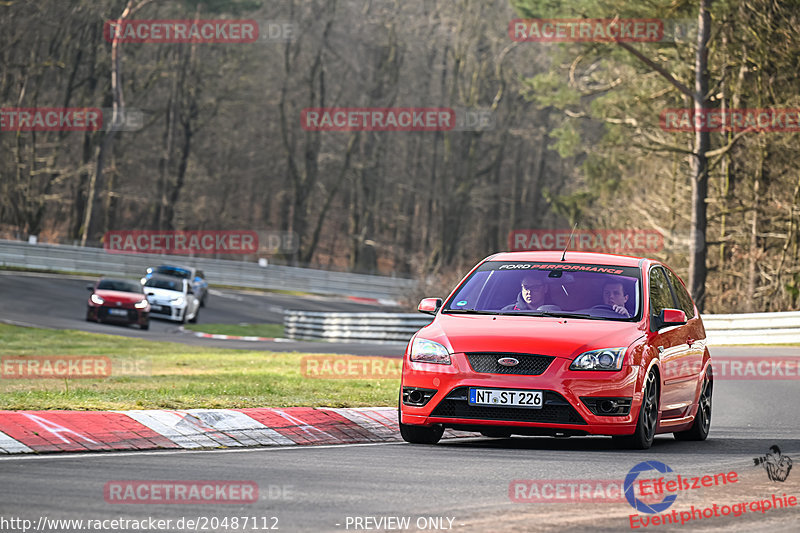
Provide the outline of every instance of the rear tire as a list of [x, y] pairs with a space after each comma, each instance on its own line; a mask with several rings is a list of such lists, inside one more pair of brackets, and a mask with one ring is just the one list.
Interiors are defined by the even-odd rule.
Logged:
[[643, 389], [643, 396], [636, 427], [634, 434], [629, 436], [616, 436], [612, 439], [623, 447], [630, 449], [637, 449], [642, 450], [650, 448], [653, 442], [658, 422], [658, 406], [659, 402], [658, 393], [658, 385], [655, 372], [651, 370], [646, 377]]
[[148, 330], [149, 328], [149, 321], [148, 323], [141, 325], [140, 324], [140, 329], [143, 330]]
[[432, 445], [437, 444], [443, 435], [444, 427], [440, 425], [427, 426], [411, 425], [402, 423], [402, 414], [400, 406], [398, 404], [398, 423], [401, 435], [404, 441], [414, 444], [427, 444]]
[[680, 432], [673, 433], [676, 440], [685, 441], [701, 441], [706, 440], [710, 429], [713, 387], [713, 377], [710, 367], [704, 376], [700, 395], [698, 402], [698, 410], [693, 424], [688, 430]]

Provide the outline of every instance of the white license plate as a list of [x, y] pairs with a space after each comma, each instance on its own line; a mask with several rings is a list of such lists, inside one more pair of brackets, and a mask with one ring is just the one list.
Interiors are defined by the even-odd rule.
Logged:
[[469, 388], [469, 405], [476, 405], [506, 407], [517, 407], [538, 409], [542, 407], [543, 399], [542, 391], [517, 390], [505, 389], [491, 389]]
[[108, 313], [110, 314], [108, 315], [123, 316], [127, 316], [128, 312], [124, 309], [109, 309]]

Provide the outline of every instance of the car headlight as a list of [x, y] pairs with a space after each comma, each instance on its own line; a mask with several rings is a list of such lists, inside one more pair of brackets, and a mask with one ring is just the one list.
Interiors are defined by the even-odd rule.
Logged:
[[179, 297], [174, 298], [170, 301], [173, 305], [177, 306], [181, 306], [185, 304], [186, 300], [183, 296], [179, 296]]
[[433, 341], [417, 337], [414, 340], [411, 347], [410, 360], [416, 362], [421, 362], [441, 364], [451, 364], [450, 355], [447, 349], [442, 345]]
[[140, 283], [144, 286], [148, 278], [147, 277], [143, 277], [140, 279]]
[[147, 307], [148, 305], [148, 301], [145, 299], [142, 300], [134, 304], [134, 307], [139, 309], [143, 309]]
[[96, 304], [97, 305], [103, 305], [104, 301], [100, 296], [96, 294], [92, 294], [90, 298], [92, 302]]
[[592, 370], [611, 371], [620, 370], [623, 362], [626, 349], [624, 346], [617, 348], [610, 348], [588, 351], [581, 354], [574, 360], [570, 366], [570, 370]]

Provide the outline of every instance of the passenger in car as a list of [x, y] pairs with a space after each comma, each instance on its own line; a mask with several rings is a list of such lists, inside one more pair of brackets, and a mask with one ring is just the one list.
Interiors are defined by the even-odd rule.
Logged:
[[530, 310], [557, 311], [561, 310], [558, 306], [545, 304], [545, 300], [549, 290], [547, 285], [544, 280], [536, 278], [532, 276], [526, 276], [521, 283], [521, 290], [517, 297], [516, 302], [505, 306], [501, 311], [518, 310]]

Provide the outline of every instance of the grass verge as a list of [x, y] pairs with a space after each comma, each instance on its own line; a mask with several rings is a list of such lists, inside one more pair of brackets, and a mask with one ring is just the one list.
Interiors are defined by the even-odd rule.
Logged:
[[[80, 410], [163, 409], [318, 406], [335, 407], [392, 406], [397, 404], [399, 379], [321, 379], [304, 377], [301, 362], [311, 354], [216, 349], [67, 330], [46, 330], [0, 324], [0, 355], [3, 359], [0, 374], [0, 410], [44, 410], [57, 409]], [[99, 379], [17, 379], [13, 377], [16, 363], [8, 361], [11, 356], [89, 355], [110, 357], [112, 376]], [[325, 355], [331, 359], [346, 356]]]

